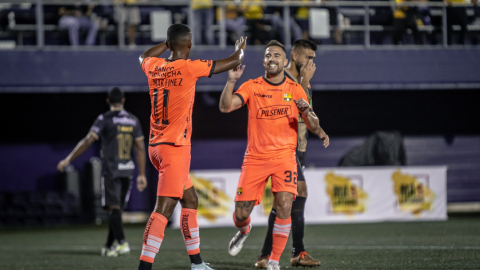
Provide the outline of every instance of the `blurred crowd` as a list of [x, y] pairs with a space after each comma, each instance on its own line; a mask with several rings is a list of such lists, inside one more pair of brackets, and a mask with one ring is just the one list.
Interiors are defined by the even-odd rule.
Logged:
[[[202, 45], [219, 45], [219, 26], [222, 16], [221, 9], [213, 4], [212, 0], [191, 0], [192, 13], [186, 6], [159, 6], [145, 5], [145, 0], [138, 6], [136, 0], [115, 0], [119, 5], [112, 6], [110, 2], [101, 2], [96, 5], [86, 2], [80, 2], [76, 5], [54, 6], [45, 6], [45, 24], [55, 25], [57, 33], [57, 42], [53, 39], [45, 41], [59, 45], [115, 45], [118, 40], [116, 28], [121, 24], [125, 27], [126, 36], [125, 42], [128, 46], [147, 45], [154, 43], [146, 33], [152, 28], [140, 29], [141, 25], [150, 25], [150, 12], [158, 10], [171, 11], [172, 23], [183, 23], [191, 25], [195, 44]], [[314, 1], [321, 6], [290, 6], [289, 29], [285, 29], [283, 7], [269, 5], [269, 0], [248, 0], [251, 4], [245, 4], [246, 0], [229, 0], [226, 4], [224, 17], [227, 35], [227, 44], [231, 44], [241, 36], [247, 36], [250, 44], [261, 45], [274, 38], [285, 43], [287, 30], [292, 41], [301, 38], [314, 40], [317, 44], [363, 44], [365, 36], [363, 31], [365, 10], [363, 6], [335, 6], [336, 0], [326, 0], [328, 5], [321, 5], [322, 1], [310, 0], [295, 0], [304, 3]], [[372, 44], [430, 44], [434, 45], [442, 43], [442, 7], [431, 7], [421, 4], [414, 6], [407, 5], [410, 0], [392, 0], [388, 6], [369, 7], [369, 22], [372, 27], [370, 36]], [[478, 44], [480, 29], [480, 9], [477, 0], [436, 0], [447, 3], [447, 44]], [[15, 25], [21, 23], [22, 13], [12, 8], [6, 8], [0, 4], [0, 40], [5, 39], [9, 30], [15, 30]], [[324, 28], [326, 34], [320, 35], [312, 33], [311, 29]], [[325, 10], [313, 18], [312, 8]], [[30, 6], [33, 17], [36, 11]], [[429, 0], [417, 0], [414, 2], [426, 2]], [[97, 37], [100, 31], [102, 38]]]

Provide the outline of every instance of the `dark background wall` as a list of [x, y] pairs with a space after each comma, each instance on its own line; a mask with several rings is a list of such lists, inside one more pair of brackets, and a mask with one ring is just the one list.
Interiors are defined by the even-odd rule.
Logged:
[[[313, 91], [313, 106], [321, 120], [321, 124], [331, 136], [363, 136], [377, 130], [386, 130], [397, 129], [405, 135], [480, 135], [480, 110], [478, 105], [480, 94], [477, 90], [423, 91]], [[76, 142], [85, 136], [96, 117], [108, 109], [106, 102], [106, 93], [98, 93], [82, 94], [1, 94], [0, 99], [0, 111], [3, 121], [0, 139], [1, 143], [34, 143], [38, 142], [57, 143], [69, 143]], [[246, 107], [226, 115], [218, 111], [219, 92], [196, 93], [193, 115], [193, 140], [202, 139], [246, 139], [247, 119]], [[126, 93], [126, 109], [139, 117], [145, 134], [148, 134], [150, 109], [149, 95], [145, 92]]]

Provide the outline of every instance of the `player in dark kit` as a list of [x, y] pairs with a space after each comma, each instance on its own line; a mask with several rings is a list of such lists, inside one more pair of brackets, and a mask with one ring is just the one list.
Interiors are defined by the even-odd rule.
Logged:
[[[70, 154], [57, 165], [57, 169], [60, 171], [72, 161], [86, 150], [91, 144], [100, 139], [102, 144], [101, 156], [102, 160], [102, 206], [109, 211], [109, 231], [107, 241], [101, 252], [102, 256], [115, 257], [131, 252], [128, 242], [126, 242], [122, 225], [122, 210], [128, 201], [131, 187], [131, 180], [133, 176], [135, 165], [132, 159], [132, 149], [135, 149], [138, 165], [137, 189], [141, 192], [146, 188], [147, 184], [145, 174], [145, 148], [143, 140], [144, 138], [140, 124], [137, 117], [124, 110], [125, 95], [119, 88], [113, 88], [108, 94], [107, 102], [110, 107], [110, 111], [99, 115], [85, 138], [80, 141]], [[117, 240], [118, 245], [114, 246], [114, 240]]]
[[[320, 265], [320, 261], [313, 259], [310, 255], [306, 253], [303, 242], [304, 232], [304, 211], [307, 195], [307, 188], [303, 171], [305, 167], [306, 157], [306, 150], [308, 134], [306, 122], [299, 115], [298, 124], [298, 137], [296, 153], [297, 159], [297, 170], [298, 174], [297, 183], [297, 189], [298, 195], [292, 205], [292, 210], [291, 214], [292, 224], [293, 252], [291, 260], [292, 266], [303, 266], [312, 267]], [[285, 75], [293, 81], [300, 84], [306, 93], [310, 106], [312, 106], [310, 79], [312, 78], [316, 69], [313, 61], [316, 57], [315, 52], [317, 48], [316, 44], [309, 40], [301, 39], [295, 41], [291, 49], [289, 65], [285, 69]], [[268, 260], [272, 250], [272, 234], [274, 226], [274, 222], [277, 215], [275, 201], [269, 217], [268, 229], [263, 248], [260, 256], [255, 264], [255, 269], [262, 269], [267, 268]], [[321, 131], [319, 137], [324, 143], [325, 148], [329, 145], [329, 137], [320, 127]]]

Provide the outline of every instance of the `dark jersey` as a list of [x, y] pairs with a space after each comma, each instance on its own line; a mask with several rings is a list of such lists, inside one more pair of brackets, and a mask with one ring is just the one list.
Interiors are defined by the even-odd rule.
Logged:
[[[301, 167], [305, 166], [306, 156], [306, 151], [308, 135], [308, 128], [300, 113], [298, 121], [298, 130], [297, 151], [297, 157], [298, 157], [301, 164]], [[306, 93], [308, 100], [309, 104], [310, 102], [310, 106], [312, 106], [311, 101], [311, 96], [312, 92], [310, 87]], [[293, 81], [298, 83], [297, 79], [292, 77], [285, 69], [285, 75]]]
[[132, 159], [132, 149], [136, 140], [143, 140], [143, 135], [141, 127], [137, 117], [124, 110], [120, 111], [109, 111], [98, 116], [91, 128], [90, 131], [97, 139], [101, 139], [102, 147], [101, 155], [102, 161], [102, 174], [113, 177], [132, 177], [135, 165]]

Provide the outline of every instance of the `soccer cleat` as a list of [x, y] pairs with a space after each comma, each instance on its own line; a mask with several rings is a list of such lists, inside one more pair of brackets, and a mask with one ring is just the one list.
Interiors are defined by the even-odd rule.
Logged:
[[304, 251], [297, 256], [291, 258], [291, 262], [292, 266], [297, 267], [297, 266], [310, 267], [315, 267], [320, 266], [321, 262], [318, 260], [313, 259], [311, 256]]
[[191, 266], [191, 270], [214, 270], [216, 269], [212, 269], [209, 265], [209, 263], [202, 262], [201, 264], [196, 264], [192, 263]]
[[113, 247], [107, 248], [109, 247], [103, 247], [101, 251], [101, 255], [103, 256], [110, 257], [117, 257], [118, 255], [118, 254], [117, 250]]
[[258, 260], [255, 264], [255, 269], [266, 269], [268, 265], [269, 256], [268, 258], [268, 256], [262, 256], [264, 257], [259, 256]]
[[273, 261], [269, 261], [267, 266], [267, 270], [280, 270], [279, 262]]
[[244, 242], [251, 232], [252, 228], [252, 226], [253, 225], [249, 224], [249, 232], [246, 234], [241, 234], [241, 231], [237, 232], [230, 242], [229, 247], [229, 253], [231, 256], [235, 256], [241, 251]]
[[123, 244], [119, 245], [116, 246], [116, 250], [119, 256], [120, 255], [125, 255], [130, 253], [130, 248], [128, 242], [124, 242]]

